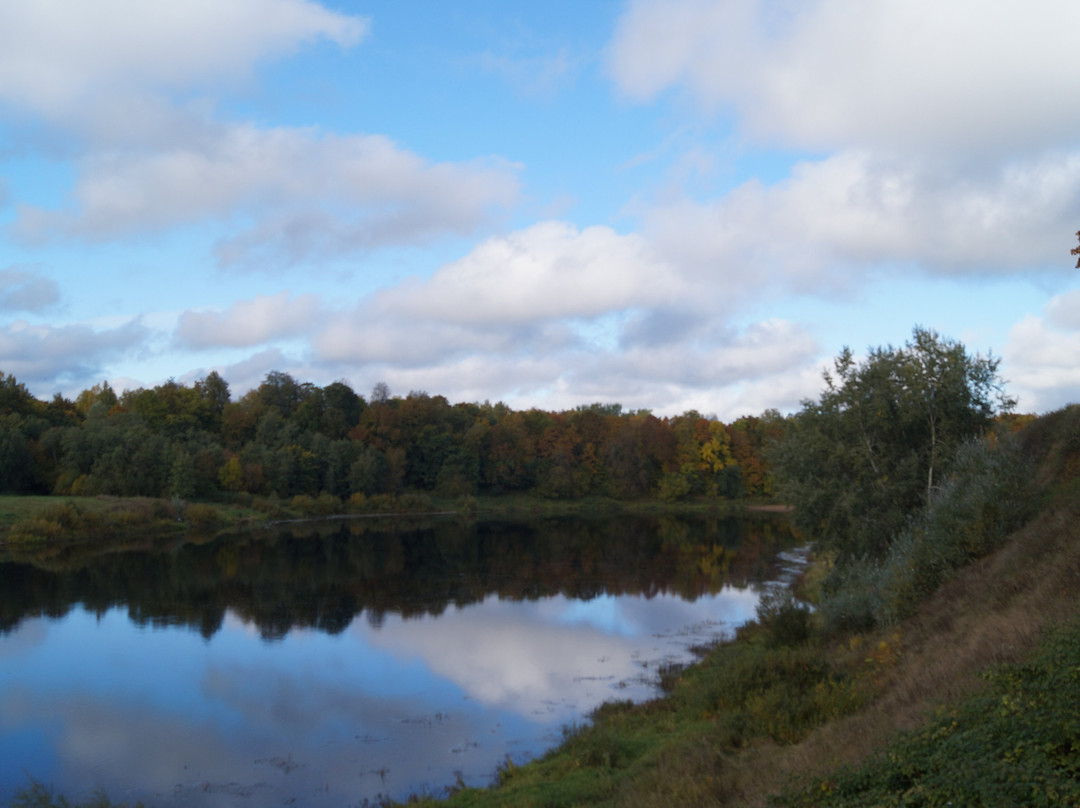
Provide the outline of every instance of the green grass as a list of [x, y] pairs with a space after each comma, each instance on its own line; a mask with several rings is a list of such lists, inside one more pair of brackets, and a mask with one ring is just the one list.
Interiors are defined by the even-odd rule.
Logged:
[[0, 544], [45, 544], [101, 537], [134, 528], [150, 527], [170, 531], [192, 528], [200, 530], [273, 520], [308, 519], [336, 516], [455, 513], [466, 515], [506, 516], [549, 516], [596, 515], [612, 513], [649, 514], [735, 513], [758, 507], [768, 510], [777, 506], [709, 498], [677, 503], [664, 503], [658, 500], [627, 501], [596, 497], [568, 500], [550, 500], [527, 496], [435, 498], [423, 493], [406, 492], [398, 496], [380, 495], [365, 498], [361, 496], [344, 501], [325, 493], [317, 497], [302, 495], [283, 501], [275, 497], [240, 495], [225, 501], [185, 503], [172, 500], [99, 496], [24, 496], [0, 495]]
[[986, 692], [941, 709], [933, 721], [917, 731], [906, 734], [867, 762], [812, 782], [769, 803], [778, 808], [861, 808], [865, 806], [1076, 806], [1080, 805], [1080, 619], [1053, 633], [1029, 662], [1000, 667], [986, 675], [991, 686]]
[[535, 763], [501, 769], [497, 789], [461, 789], [444, 803], [431, 800], [419, 804], [463, 808], [467, 806], [607, 806], [709, 804], [729, 797], [734, 783], [726, 773], [743, 750], [762, 743], [789, 745], [806, 737], [815, 727], [860, 708], [867, 694], [866, 682], [830, 662], [828, 648], [809, 642], [786, 643], [787, 631], [766, 621], [745, 631], [740, 641], [715, 647], [697, 664], [682, 670], [665, 671], [668, 697], [637, 705], [626, 702], [603, 705], [586, 724], [566, 731], [563, 744]]
[[150, 529], [169, 532], [191, 529], [202, 530], [264, 519], [265, 515], [249, 507], [233, 504], [224, 505], [199, 503], [191, 504], [159, 499], [140, 498], [52, 496], [0, 496], [0, 545], [17, 546], [30, 546], [122, 535], [130, 531]]

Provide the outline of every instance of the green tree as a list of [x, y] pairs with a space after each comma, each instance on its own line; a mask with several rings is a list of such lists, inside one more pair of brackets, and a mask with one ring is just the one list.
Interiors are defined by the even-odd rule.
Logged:
[[351, 491], [371, 495], [385, 492], [388, 487], [389, 468], [386, 456], [380, 451], [373, 447], [365, 447], [359, 454], [356, 460], [351, 464], [348, 475], [348, 483]]
[[912, 339], [902, 348], [875, 348], [861, 364], [846, 347], [834, 362], [834, 372], [825, 374], [825, 389], [819, 401], [807, 401], [789, 423], [782, 439], [767, 453], [779, 485], [779, 495], [795, 507], [795, 523], [820, 543], [845, 555], [881, 555], [913, 511], [930, 502], [962, 444], [988, 431], [997, 413], [1009, 410], [1014, 403], [1003, 395], [997, 358], [969, 355], [961, 343], [944, 338], [932, 330], [915, 327]]
[[7, 414], [29, 415], [37, 413], [43, 409], [43, 405], [30, 394], [25, 385], [17, 381], [13, 375], [7, 375], [0, 371], [0, 415]]
[[216, 371], [212, 371], [204, 378], [196, 382], [194, 388], [198, 396], [205, 402], [208, 418], [206, 426], [214, 432], [220, 430], [222, 415], [231, 398], [228, 384]]
[[32, 441], [26, 436], [26, 419], [16, 414], [0, 414], [0, 493], [30, 493], [39, 487], [39, 470], [35, 461]]

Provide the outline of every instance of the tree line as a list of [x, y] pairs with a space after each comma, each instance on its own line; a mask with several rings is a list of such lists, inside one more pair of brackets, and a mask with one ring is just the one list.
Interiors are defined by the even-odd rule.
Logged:
[[58, 394], [48, 401], [37, 400], [15, 377], [0, 372], [0, 491], [8, 493], [138, 496], [204, 500], [245, 493], [258, 496], [331, 498], [342, 501], [419, 492], [440, 496], [523, 494], [562, 499], [598, 496], [621, 498], [658, 497], [669, 502], [698, 496], [757, 497], [770, 495], [773, 483], [763, 456], [766, 444], [783, 430], [785, 420], [774, 411], [725, 424], [694, 411], [661, 419], [646, 411], [624, 411], [620, 404], [593, 404], [566, 411], [514, 410], [502, 403], [449, 403], [445, 397], [417, 391], [397, 398], [380, 382], [366, 399], [342, 380], [320, 387], [274, 370], [256, 387], [234, 400], [226, 381], [214, 371], [190, 386], [171, 380], [155, 387], [116, 392], [106, 382], [87, 389], [71, 400]]

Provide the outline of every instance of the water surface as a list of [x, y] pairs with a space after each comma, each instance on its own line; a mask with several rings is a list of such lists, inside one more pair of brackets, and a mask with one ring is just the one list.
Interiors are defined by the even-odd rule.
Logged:
[[659, 666], [691, 658], [691, 646], [721, 639], [753, 614], [761, 586], [781, 573], [776, 553], [791, 543], [782, 523], [703, 519], [618, 518], [595, 521], [561, 519], [529, 522], [337, 523], [183, 544], [146, 542], [124, 550], [74, 550], [70, 555], [0, 564], [0, 801], [33, 776], [78, 801], [103, 788], [113, 799], [162, 806], [355, 805], [379, 795], [440, 794], [459, 778], [471, 785], [487, 785], [500, 763], [525, 761], [559, 742], [563, 726], [580, 721], [603, 700], [652, 697]]

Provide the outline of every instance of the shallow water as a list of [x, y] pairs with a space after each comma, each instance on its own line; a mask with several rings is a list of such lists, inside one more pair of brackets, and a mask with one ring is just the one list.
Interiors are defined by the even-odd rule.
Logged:
[[615, 519], [602, 522], [449, 523], [389, 529], [341, 524], [258, 537], [225, 537], [203, 545], [154, 546], [84, 558], [0, 565], [0, 801], [34, 777], [77, 801], [102, 788], [115, 800], [167, 806], [355, 805], [384, 794], [400, 798], [417, 791], [439, 795], [456, 780], [484, 786], [504, 761], [522, 762], [557, 744], [563, 730], [606, 700], [651, 697], [660, 665], [692, 658], [691, 646], [723, 638], [753, 614], [761, 587], [784, 572], [776, 553], [791, 542], [782, 525], [767, 523]]

